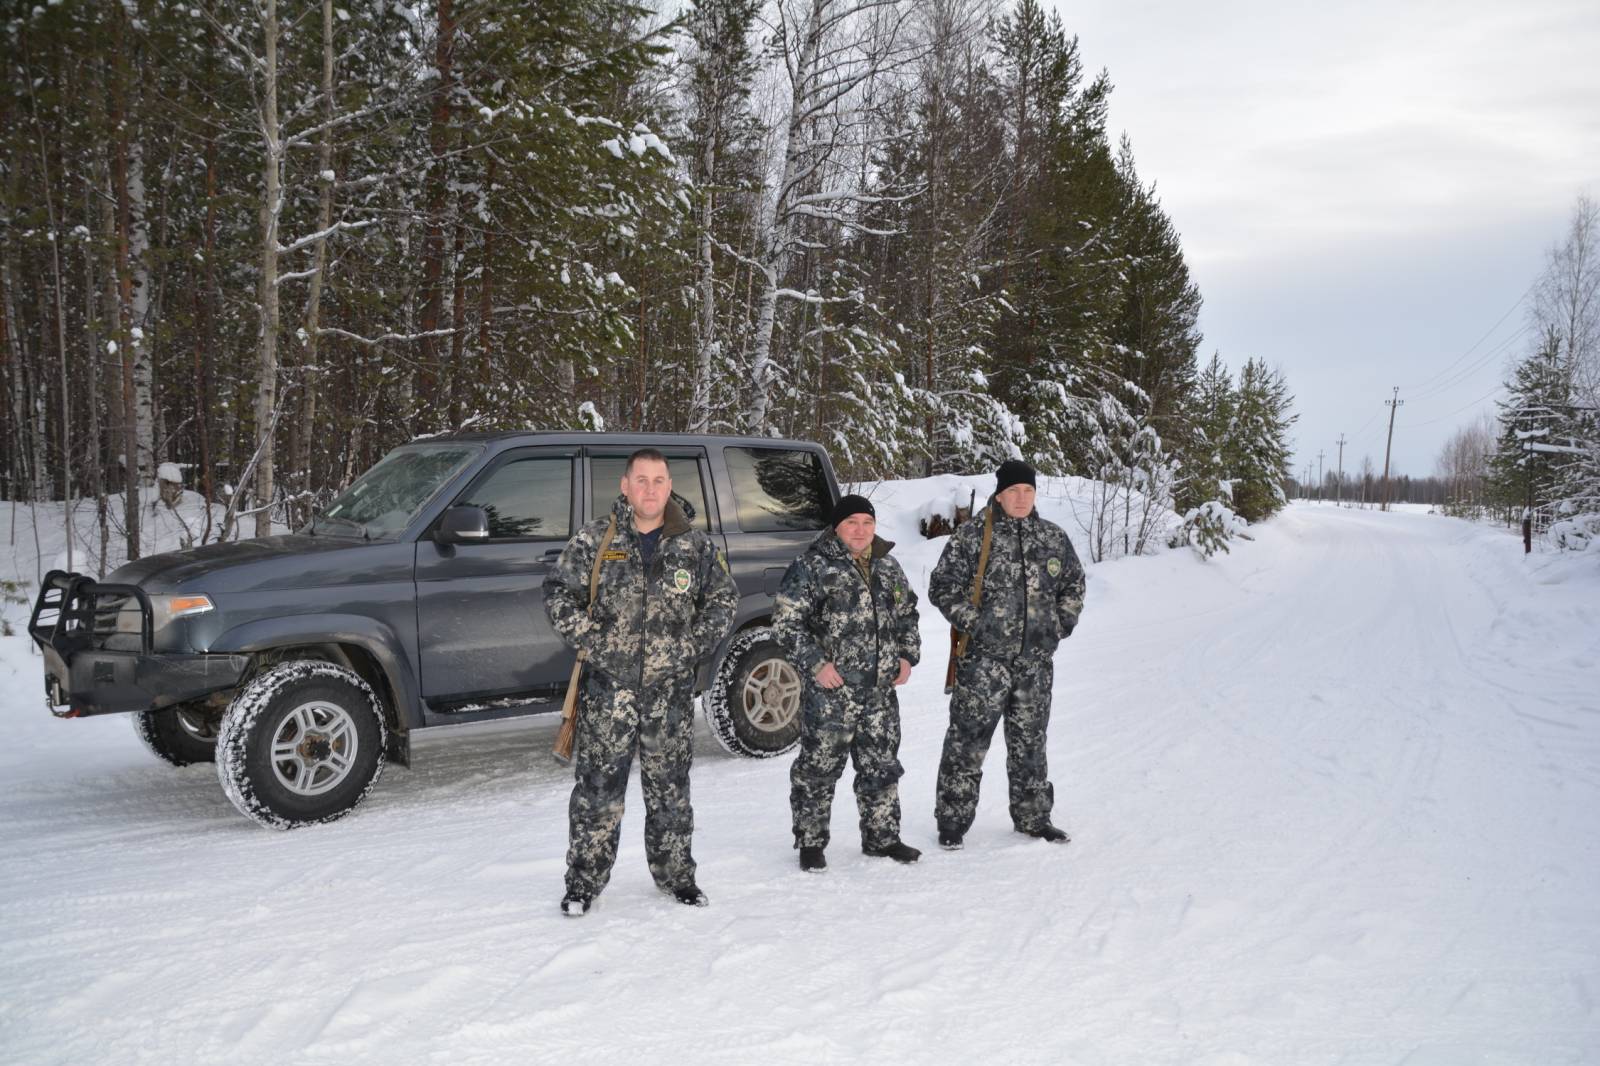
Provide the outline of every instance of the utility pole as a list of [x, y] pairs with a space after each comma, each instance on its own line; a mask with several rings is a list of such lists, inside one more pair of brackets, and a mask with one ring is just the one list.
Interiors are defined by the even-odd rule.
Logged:
[[1525, 473], [1525, 480], [1526, 500], [1521, 525], [1525, 550], [1525, 554], [1531, 553], [1531, 539], [1533, 520], [1533, 504], [1531, 472], [1534, 450], [1534, 443], [1531, 439], [1524, 442], [1525, 453], [1523, 461]]
[[1394, 419], [1398, 406], [1402, 405], [1404, 401], [1398, 400], [1398, 387], [1394, 387], [1394, 398], [1384, 403], [1391, 407], [1391, 414], [1386, 445], [1385, 463], [1383, 479], [1383, 499], [1381, 509], [1385, 511], [1389, 510], [1390, 495], [1389, 476]]
[[1323, 479], [1323, 462], [1326, 451], [1319, 451], [1318, 456], [1317, 489], [1317, 501], [1322, 503]]
[[1341, 435], [1337, 442], [1339, 448], [1338, 467], [1338, 472], [1336, 476], [1337, 492], [1337, 503], [1342, 506], [1342, 449], [1346, 442], [1344, 434]]

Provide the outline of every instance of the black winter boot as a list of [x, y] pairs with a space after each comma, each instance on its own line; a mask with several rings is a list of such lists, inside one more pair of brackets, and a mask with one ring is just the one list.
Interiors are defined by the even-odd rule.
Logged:
[[592, 903], [592, 897], [577, 891], [569, 891], [561, 901], [561, 909], [563, 914], [568, 917], [581, 917], [588, 912]]
[[673, 896], [679, 903], [691, 906], [704, 907], [708, 905], [708, 900], [705, 895], [694, 883], [671, 890]]
[[820, 873], [825, 871], [827, 866], [823, 846], [804, 846], [799, 849], [799, 866], [802, 871]]
[[863, 846], [863, 853], [869, 856], [878, 857], [887, 857], [904, 864], [916, 863], [920, 858], [921, 852], [897, 840], [885, 845], [877, 847], [871, 847]]
[[952, 831], [940, 830], [938, 837], [938, 841], [941, 848], [948, 851], [962, 850], [964, 843], [962, 834]]
[[1017, 830], [1025, 835], [1044, 840], [1051, 843], [1069, 843], [1071, 838], [1067, 833], [1047, 821], [1035, 827], [1021, 828]]

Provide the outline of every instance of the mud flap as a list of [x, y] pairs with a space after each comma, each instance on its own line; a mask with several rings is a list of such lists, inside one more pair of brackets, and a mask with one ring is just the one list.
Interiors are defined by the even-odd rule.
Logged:
[[385, 746], [385, 756], [387, 761], [392, 764], [398, 764], [410, 768], [411, 762], [409, 736], [392, 729], [387, 731]]

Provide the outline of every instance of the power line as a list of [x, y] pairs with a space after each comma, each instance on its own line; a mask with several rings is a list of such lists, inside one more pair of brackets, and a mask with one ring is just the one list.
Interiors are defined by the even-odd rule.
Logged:
[[1504, 353], [1508, 348], [1531, 329], [1531, 325], [1526, 324], [1518, 330], [1504, 339], [1497, 345], [1467, 367], [1452, 375], [1447, 379], [1425, 390], [1413, 399], [1428, 399], [1442, 394], [1469, 380], [1493, 360]]
[[[1405, 387], [1405, 391], [1414, 392], [1427, 387], [1436, 379], [1442, 377], [1471, 355], [1473, 351], [1498, 329], [1504, 322], [1523, 302], [1538, 284], [1537, 280], [1528, 287], [1496, 322], [1471, 346], [1449, 365], [1434, 375], [1415, 385]], [[1526, 330], [1526, 325], [1521, 332]]]
[[1401, 423], [1402, 428], [1422, 428], [1454, 417], [1482, 403], [1504, 389], [1504, 385], [1500, 384], [1483, 396], [1456, 411], [1425, 422], [1417, 423]]
[[1375, 411], [1372, 416], [1355, 431], [1355, 435], [1358, 436], [1378, 417], [1381, 412]]

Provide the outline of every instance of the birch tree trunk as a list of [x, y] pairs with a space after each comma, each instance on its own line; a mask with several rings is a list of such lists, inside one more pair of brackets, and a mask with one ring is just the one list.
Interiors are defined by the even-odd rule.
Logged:
[[[479, 320], [478, 327], [478, 364], [476, 396], [483, 397], [486, 393], [490, 378], [490, 370], [492, 355], [492, 341], [490, 329], [492, 310], [493, 277], [494, 227], [486, 227], [483, 234], [482, 266], [480, 276]], [[498, 159], [491, 150], [488, 155], [485, 183], [486, 196], [494, 196]]]
[[261, 19], [264, 42], [263, 71], [260, 117], [264, 143], [263, 164], [264, 188], [260, 211], [261, 240], [260, 289], [260, 326], [258, 356], [258, 383], [255, 406], [255, 421], [258, 453], [253, 505], [256, 509], [255, 537], [269, 536], [271, 529], [271, 505], [274, 493], [273, 438], [276, 406], [277, 344], [279, 328], [278, 272], [278, 225], [281, 209], [281, 169], [283, 156], [277, 98], [277, 55], [278, 35], [277, 0], [262, 0]]
[[784, 163], [761, 230], [766, 236], [754, 266], [760, 285], [750, 346], [750, 388], [741, 419], [745, 433], [768, 433], [772, 395], [780, 371], [772, 349], [779, 298], [805, 295], [782, 289], [799, 248], [815, 254], [824, 231], [831, 236], [854, 221], [855, 210], [869, 198], [836, 173], [846, 152], [872, 150], [864, 110], [856, 98], [861, 86], [912, 57], [901, 43], [900, 26], [905, 14], [892, 0], [805, 0], [800, 16], [791, 23], [802, 28], [792, 36], [787, 8], [778, 8], [784, 22], [779, 45], [790, 82], [790, 96], [779, 142]]
[[422, 271], [423, 306], [420, 321], [421, 338], [417, 390], [427, 403], [433, 399], [442, 361], [440, 339], [432, 335], [438, 328], [443, 312], [443, 270], [445, 253], [444, 216], [447, 209], [447, 180], [452, 68], [455, 24], [451, 0], [437, 0], [437, 32], [435, 58], [436, 79], [431, 92], [430, 159]]
[[132, 272], [130, 347], [133, 381], [133, 413], [140, 489], [155, 485], [153, 374], [153, 352], [154, 333], [151, 311], [152, 279], [150, 269], [150, 248], [148, 210], [144, 170], [144, 154], [142, 144], [136, 139], [130, 143], [127, 191], [129, 204], [129, 266]]
[[717, 138], [720, 115], [714, 113], [707, 125], [706, 141], [703, 153], [703, 179], [706, 184], [702, 197], [699, 241], [698, 284], [700, 303], [698, 318], [696, 361], [687, 431], [693, 433], [708, 433], [711, 416], [711, 378], [713, 364], [719, 347], [715, 327], [715, 284], [713, 250], [714, 177], [716, 173]]
[[771, 352], [779, 287], [788, 268], [793, 222], [789, 199], [807, 149], [804, 127], [811, 86], [814, 78], [824, 13], [831, 0], [810, 0], [804, 31], [790, 65], [791, 101], [783, 128], [783, 167], [766, 225], [761, 228], [767, 235], [759, 268], [762, 277], [752, 341], [750, 396], [743, 418], [745, 432], [760, 435], [766, 431], [773, 384], [777, 375]]
[[[84, 393], [87, 422], [86, 467], [89, 489], [94, 494], [98, 544], [94, 573], [97, 578], [105, 575], [104, 561], [109, 539], [108, 520], [103, 471], [103, 443], [101, 417], [101, 360], [103, 356], [98, 325], [100, 317], [95, 305], [101, 290], [96, 268], [94, 242], [83, 241], [84, 275], [83, 290], [86, 357], [84, 361]], [[94, 180], [83, 181], [82, 219], [93, 219], [95, 209]]]
[[[305, 336], [298, 446], [290, 457], [295, 473], [305, 487], [310, 487], [310, 442], [314, 436], [320, 388], [320, 306], [328, 260], [328, 237], [324, 236], [314, 243], [313, 273], [310, 279], [305, 318]], [[333, 170], [332, 125], [334, 118], [334, 17], [332, 0], [322, 0], [323, 43], [322, 62], [323, 129], [319, 137], [318, 154], [319, 208], [317, 233], [327, 234], [332, 225], [335, 178]], [[310, 516], [309, 503], [297, 518]]]
[[116, 307], [117, 352], [121, 369], [121, 441], [123, 450], [126, 557], [131, 561], [141, 557], [141, 520], [135, 373], [131, 339], [132, 325], [133, 275], [130, 263], [131, 210], [129, 184], [129, 133], [126, 108], [128, 79], [126, 33], [127, 11], [119, 4], [114, 19], [114, 54], [112, 82], [111, 125], [117, 132], [112, 178], [116, 215], [115, 245], [117, 290]]
[[212, 365], [215, 342], [216, 272], [216, 208], [218, 193], [216, 177], [216, 147], [214, 138], [208, 138], [205, 151], [206, 175], [206, 209], [204, 223], [204, 281], [195, 294], [196, 320], [194, 358], [198, 406], [201, 490], [206, 507], [201, 542], [208, 543], [211, 534], [214, 487], [213, 438], [211, 416], [213, 381]]

